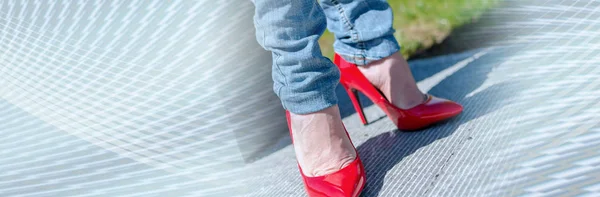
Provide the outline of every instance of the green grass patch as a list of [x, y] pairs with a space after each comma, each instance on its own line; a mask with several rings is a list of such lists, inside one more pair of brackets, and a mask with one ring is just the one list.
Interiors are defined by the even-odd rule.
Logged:
[[[470, 23], [477, 19], [482, 13], [498, 4], [500, 0], [388, 0], [394, 14], [394, 27], [396, 30], [395, 36], [401, 46], [401, 51], [404, 56], [408, 58], [418, 52], [429, 48], [434, 44], [442, 42], [450, 33], [454, 29], [462, 25]], [[323, 54], [332, 59], [334, 52], [332, 46], [335, 39], [332, 33], [326, 31], [319, 41]]]

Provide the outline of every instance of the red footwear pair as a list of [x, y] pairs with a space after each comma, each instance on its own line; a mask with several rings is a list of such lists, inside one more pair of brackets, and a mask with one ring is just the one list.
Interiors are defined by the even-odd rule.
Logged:
[[[454, 102], [429, 95], [426, 101], [421, 104], [410, 109], [401, 109], [390, 103], [380, 91], [370, 83], [367, 79], [360, 71], [355, 64], [349, 63], [336, 54], [333, 62], [338, 66], [341, 72], [341, 78], [340, 82], [348, 93], [355, 108], [360, 117], [363, 124], [367, 123], [363, 110], [358, 98], [358, 90], [364, 94], [385, 112], [398, 128], [402, 130], [418, 130], [443, 120], [456, 116], [462, 112], [462, 106]], [[315, 177], [306, 177], [298, 164], [303, 179], [306, 191], [309, 197], [357, 197], [361, 192], [365, 185], [366, 179], [364, 167], [357, 153], [357, 157], [352, 163], [336, 172], [327, 175]], [[286, 112], [289, 129], [292, 137], [289, 112]]]

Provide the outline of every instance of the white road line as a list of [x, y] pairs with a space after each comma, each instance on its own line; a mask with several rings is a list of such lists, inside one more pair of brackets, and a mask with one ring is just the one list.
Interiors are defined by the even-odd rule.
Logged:
[[470, 57], [457, 63], [456, 64], [437, 73], [432, 76], [418, 82], [417, 85], [420, 90], [425, 93], [429, 92], [430, 90], [442, 81], [448, 77], [452, 75], [469, 64], [470, 63], [484, 55], [488, 53], [491, 49], [492, 48], [489, 48], [477, 53]]

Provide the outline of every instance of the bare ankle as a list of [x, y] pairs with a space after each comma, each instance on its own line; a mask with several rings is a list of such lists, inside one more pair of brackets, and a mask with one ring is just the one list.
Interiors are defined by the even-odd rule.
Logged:
[[411, 108], [423, 102], [423, 93], [419, 90], [413, 77], [407, 62], [399, 53], [397, 53], [383, 59], [373, 62], [366, 66], [358, 67], [361, 71], [370, 82], [383, 93], [387, 100], [398, 107], [405, 109]]
[[354, 161], [356, 157], [356, 153], [352, 144], [347, 135], [339, 114], [339, 109], [335, 106], [318, 112], [304, 115], [290, 114], [292, 132], [292, 136], [294, 140], [294, 147], [299, 164], [306, 176], [318, 176], [328, 174], [339, 170]]

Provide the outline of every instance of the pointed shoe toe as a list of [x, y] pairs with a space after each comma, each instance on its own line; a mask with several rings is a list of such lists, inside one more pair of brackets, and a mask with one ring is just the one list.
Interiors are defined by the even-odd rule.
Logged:
[[363, 164], [358, 157], [351, 164], [334, 173], [327, 175], [315, 177], [310, 177], [302, 176], [305, 184], [305, 188], [309, 197], [358, 197], [365, 185], [366, 181]]

